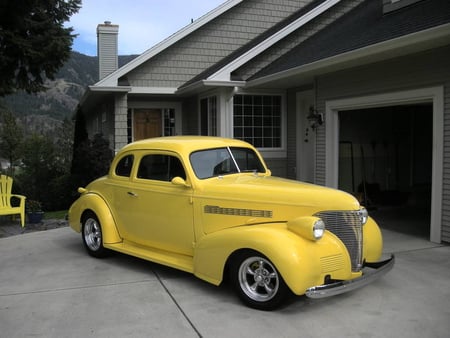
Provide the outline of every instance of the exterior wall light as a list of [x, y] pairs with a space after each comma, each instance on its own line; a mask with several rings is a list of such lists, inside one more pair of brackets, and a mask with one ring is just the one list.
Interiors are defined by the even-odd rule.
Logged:
[[323, 114], [318, 112], [313, 106], [310, 106], [309, 110], [309, 114], [307, 117], [307, 119], [309, 123], [312, 130], [314, 130], [323, 124], [324, 120], [323, 119]]

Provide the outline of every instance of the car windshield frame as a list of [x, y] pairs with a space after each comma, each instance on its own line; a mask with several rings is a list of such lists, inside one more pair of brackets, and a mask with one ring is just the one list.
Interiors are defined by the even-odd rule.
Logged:
[[214, 177], [219, 177], [227, 175], [249, 172], [266, 174], [266, 169], [260, 158], [254, 150], [250, 148], [240, 147], [221, 147], [217, 148], [204, 149], [193, 152], [190, 155], [190, 164], [197, 178], [202, 180]]

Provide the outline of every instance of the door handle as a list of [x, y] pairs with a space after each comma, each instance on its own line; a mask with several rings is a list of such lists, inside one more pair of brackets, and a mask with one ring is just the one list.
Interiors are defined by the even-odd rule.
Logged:
[[126, 193], [128, 194], [128, 195], [132, 197], [137, 197], [139, 196], [135, 193], [130, 191]]

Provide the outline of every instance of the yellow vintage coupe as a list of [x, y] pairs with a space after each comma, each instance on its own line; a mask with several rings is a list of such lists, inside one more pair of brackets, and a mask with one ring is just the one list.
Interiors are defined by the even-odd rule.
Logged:
[[69, 209], [69, 225], [80, 234], [89, 255], [101, 257], [113, 250], [189, 272], [210, 283], [218, 285], [228, 277], [242, 301], [250, 307], [265, 310], [275, 309], [290, 294], [319, 298], [343, 293], [367, 284], [391, 269], [394, 264], [394, 256], [379, 262], [382, 254], [382, 237], [378, 226], [354, 197], [341, 191], [272, 176], [257, 150], [247, 143], [237, 140], [212, 137], [194, 137], [182, 136], [149, 139], [132, 143], [120, 150], [113, 161], [108, 175], [92, 182], [85, 188], [78, 188], [81, 195]]

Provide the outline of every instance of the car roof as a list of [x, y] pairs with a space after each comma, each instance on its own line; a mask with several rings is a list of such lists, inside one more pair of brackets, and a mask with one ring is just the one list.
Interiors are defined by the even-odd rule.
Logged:
[[176, 152], [188, 154], [194, 151], [211, 148], [217, 148], [230, 146], [233, 147], [240, 147], [253, 148], [251, 145], [243, 141], [234, 139], [208, 136], [170, 136], [166, 137], [152, 138], [136, 141], [125, 146], [120, 150], [120, 153], [125, 151], [150, 149], [167, 150], [176, 151]]

